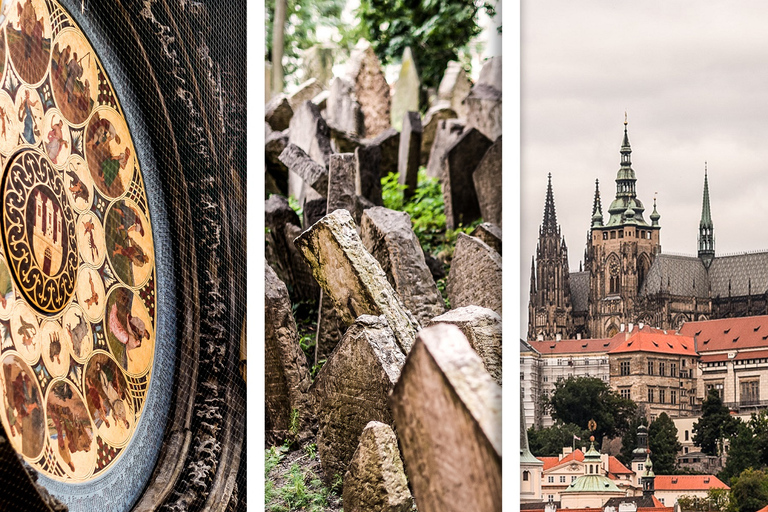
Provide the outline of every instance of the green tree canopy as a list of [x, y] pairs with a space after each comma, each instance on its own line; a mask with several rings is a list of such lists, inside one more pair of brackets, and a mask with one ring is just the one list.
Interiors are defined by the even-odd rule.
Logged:
[[576, 447], [585, 446], [589, 441], [590, 432], [586, 429], [582, 429], [576, 425], [557, 423], [550, 427], [538, 429], [531, 427], [528, 430], [529, 449], [536, 457], [555, 456], [561, 454], [564, 447], [573, 446], [575, 436], [581, 439], [576, 441]]
[[768, 502], [768, 474], [760, 470], [746, 469], [738, 477], [733, 477], [730, 485], [731, 489], [731, 508], [737, 512], [755, 512], [765, 506]]
[[730, 445], [726, 465], [724, 469], [718, 474], [719, 478], [727, 482], [733, 477], [738, 475], [748, 468], [754, 468], [756, 469], [760, 467], [760, 455], [761, 449], [754, 434], [752, 427], [751, 422], [744, 422], [737, 420], [735, 433], [729, 437]]
[[406, 46], [412, 48], [422, 83], [425, 87], [436, 87], [440, 81], [449, 61], [458, 59], [458, 51], [481, 31], [477, 23], [478, 10], [483, 8], [493, 15], [493, 7], [488, 3], [481, 7], [473, 0], [425, 0], [421, 1], [399, 0], [362, 0], [357, 14], [360, 18], [362, 31], [360, 35], [370, 41], [379, 59], [384, 63], [400, 60]]
[[653, 467], [655, 474], [668, 475], [673, 474], [675, 471], [677, 453], [682, 450], [682, 446], [677, 438], [678, 432], [673, 422], [664, 411], [651, 424], [648, 429], [648, 446], [651, 451], [651, 457], [654, 465]]
[[722, 446], [722, 440], [735, 431], [735, 420], [730, 414], [729, 410], [724, 406], [717, 390], [711, 389], [702, 405], [702, 412], [700, 420], [693, 424], [693, 440], [694, 444], [700, 447], [703, 453], [710, 455], [717, 455]]
[[594, 434], [598, 442], [604, 437], [616, 437], [626, 432], [629, 422], [638, 407], [633, 401], [623, 398], [600, 379], [589, 377], [568, 377], [570, 378], [556, 382], [553, 394], [544, 400], [544, 406], [551, 414], [554, 420], [564, 423], [572, 423], [582, 428], [586, 429], [590, 420], [594, 419], [597, 425]]

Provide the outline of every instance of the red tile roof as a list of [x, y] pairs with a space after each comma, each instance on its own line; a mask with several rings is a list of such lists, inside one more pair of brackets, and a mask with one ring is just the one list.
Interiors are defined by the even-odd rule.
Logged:
[[719, 351], [754, 348], [764, 348], [768, 343], [768, 315], [737, 318], [732, 318], [695, 322], [686, 322], [679, 331], [683, 336], [696, 336], [697, 348], [700, 353], [712, 351]]
[[547, 471], [547, 470], [567, 462], [576, 461], [580, 462], [584, 460], [584, 456], [583, 452], [579, 449], [578, 449], [567, 455], [561, 459], [558, 457], [536, 457], [543, 462], [544, 462], [543, 471]]
[[658, 491], [665, 490], [677, 490], [704, 491], [713, 488], [731, 489], [714, 475], [657, 475], [654, 482], [655, 489]]
[[694, 341], [692, 337], [671, 334], [655, 333], [637, 332], [611, 350], [609, 354], [640, 352], [648, 352], [690, 356], [698, 356], [694, 349]]
[[613, 456], [609, 456], [609, 465], [608, 472], [611, 474], [617, 474], [615, 475], [624, 474], [634, 474], [634, 472], [629, 469]]
[[[734, 358], [729, 358], [727, 352], [717, 353], [706, 353], [700, 357], [700, 361], [703, 363], [732, 360], [744, 360], [755, 359], [768, 358], [768, 350], [746, 350], [744, 351], [739, 351]], [[737, 350], [735, 349], [730, 351], [733, 352]]]
[[543, 355], [574, 354], [606, 353], [619, 342], [618, 338], [614, 338], [602, 339], [566, 340], [556, 341], [529, 341], [528, 343], [538, 352]]
[[766, 506], [758, 510], [757, 512], [768, 512], [768, 505], [766, 505]]

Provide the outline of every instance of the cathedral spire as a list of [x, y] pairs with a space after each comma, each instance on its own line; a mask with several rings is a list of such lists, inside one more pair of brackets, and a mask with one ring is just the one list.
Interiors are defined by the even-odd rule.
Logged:
[[600, 194], [599, 189], [599, 181], [597, 178], [595, 181], [596, 186], [595, 191], [593, 206], [592, 219], [592, 227], [603, 226], [603, 214], [602, 210]]
[[702, 261], [707, 269], [709, 268], [715, 255], [714, 238], [713, 225], [711, 217], [709, 192], [707, 170], [707, 164], [705, 161], [705, 175], [703, 197], [701, 218], [699, 228], [698, 251], [698, 256]]
[[607, 225], [611, 226], [628, 224], [647, 225], [643, 218], [644, 207], [641, 201], [637, 199], [636, 188], [636, 176], [631, 163], [631, 155], [632, 151], [629, 140], [627, 127], [628, 123], [625, 111], [624, 130], [624, 135], [620, 151], [621, 156], [619, 169], [616, 179], [616, 196], [608, 210], [610, 216]]
[[558, 229], [554, 202], [551, 181], [551, 172], [548, 175], [548, 184], [547, 188], [543, 222], [542, 227], [542, 231], [548, 233], [557, 233]]

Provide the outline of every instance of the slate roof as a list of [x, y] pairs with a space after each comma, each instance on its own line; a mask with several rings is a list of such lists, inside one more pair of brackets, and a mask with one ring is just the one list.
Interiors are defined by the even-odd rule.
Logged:
[[661, 254], [656, 257], [649, 270], [640, 292], [641, 296], [663, 293], [681, 296], [695, 296], [701, 298], [709, 298], [709, 277], [701, 260], [697, 257]]
[[709, 271], [712, 289], [712, 297], [727, 297], [729, 293], [728, 286], [730, 280], [732, 296], [741, 296], [748, 295], [751, 281], [751, 294], [761, 294], [768, 290], [768, 252], [760, 252], [726, 256], [716, 257], [713, 262]]
[[625, 497], [611, 498], [605, 503], [603, 508], [613, 506], [618, 510], [619, 503], [637, 503], [638, 511], [642, 508], [653, 508], [672, 509], [672, 507], [666, 507], [654, 496], [636, 496], [632, 497]]
[[668, 490], [693, 491], [705, 491], [711, 488], [731, 489], [728, 486], [714, 475], [657, 475], [654, 482], [655, 491]]
[[590, 288], [590, 274], [587, 270], [582, 272], [572, 272], [569, 276], [569, 281], [571, 293], [571, 298], [573, 313], [588, 312], [588, 299]]
[[695, 322], [686, 322], [680, 327], [679, 334], [686, 336], [695, 336], [697, 349], [704, 356], [707, 352], [722, 351], [733, 351], [749, 349], [764, 349], [768, 344], [768, 315], [758, 316], [720, 319]]
[[695, 350], [694, 339], [689, 336], [684, 336], [672, 334], [665, 334], [656, 332], [652, 333], [639, 331], [635, 333], [609, 351], [609, 354], [627, 353], [636, 352], [645, 352], [692, 356], [696, 357], [698, 355]]

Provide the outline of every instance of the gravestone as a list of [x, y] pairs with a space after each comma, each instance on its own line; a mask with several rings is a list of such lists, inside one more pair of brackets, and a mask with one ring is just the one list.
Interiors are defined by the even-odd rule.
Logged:
[[300, 347], [295, 322], [291, 312], [291, 304], [286, 287], [269, 265], [265, 263], [265, 393], [265, 409], [267, 442], [279, 443], [290, 434], [292, 410], [298, 411], [298, 429], [293, 429], [300, 439], [306, 435], [311, 418], [311, 407], [308, 394], [311, 382], [305, 355]]
[[356, 99], [360, 105], [364, 120], [364, 131], [361, 135], [365, 138], [373, 138], [390, 128], [390, 91], [379, 62], [370, 43], [361, 39], [351, 53], [347, 66], [347, 79], [354, 84]]
[[324, 197], [319, 197], [314, 199], [307, 199], [306, 197], [302, 206], [303, 214], [303, 225], [306, 230], [326, 215], [327, 203], [327, 199]]
[[493, 142], [502, 134], [502, 96], [501, 73], [501, 56], [490, 58], [484, 65], [478, 81], [472, 88], [469, 94], [464, 101], [467, 108], [467, 125], [476, 128]]
[[[299, 147], [313, 160], [327, 169], [329, 157], [332, 151], [330, 140], [330, 131], [327, 124], [320, 114], [319, 108], [309, 100], [300, 105], [294, 114], [290, 124], [289, 142]], [[302, 203], [306, 195], [311, 199], [317, 199], [321, 194], [315, 194], [311, 190], [298, 175], [289, 171], [289, 194]]]
[[365, 247], [377, 260], [385, 272], [390, 283], [394, 288], [405, 305], [422, 325], [426, 325], [430, 320], [444, 312], [444, 303], [425, 261], [424, 253], [412, 229], [410, 217], [407, 213], [392, 210], [382, 207], [366, 209], [362, 216], [361, 229], [361, 238]]
[[380, 175], [382, 178], [392, 173], [398, 172], [399, 147], [400, 141], [400, 133], [392, 127], [379, 135], [366, 145], [376, 145], [380, 147], [381, 152]]
[[332, 148], [335, 153], [354, 153], [355, 149], [361, 146], [362, 142], [356, 135], [336, 129], [332, 124], [329, 124], [331, 136], [331, 142]]
[[289, 171], [297, 176], [305, 183], [320, 195], [324, 197], [328, 194], [328, 171], [324, 166], [319, 164], [315, 161], [301, 148], [293, 143], [289, 143], [280, 155], [279, 160], [288, 167]]
[[333, 73], [332, 69], [334, 62], [334, 55], [337, 48], [317, 44], [302, 52], [301, 57], [301, 67], [305, 77], [315, 77], [323, 87], [327, 87], [333, 77]]
[[281, 195], [288, 195], [288, 167], [279, 160], [279, 156], [288, 144], [289, 137], [288, 130], [282, 131], [273, 131], [266, 122], [265, 125], [265, 157], [266, 171], [274, 181], [278, 190]]
[[354, 153], [331, 154], [330, 161], [329, 178], [326, 213], [331, 213], [339, 209], [347, 210], [352, 216], [356, 223], [359, 223], [362, 212], [355, 190], [356, 170], [357, 164]]
[[415, 62], [412, 55], [410, 47], [406, 47], [403, 54], [399, 75], [394, 87], [394, 93], [392, 97], [390, 118], [392, 127], [398, 130], [402, 130], [403, 119], [407, 112], [419, 112], [419, 97], [421, 84]]
[[390, 398], [390, 404], [409, 480], [419, 512], [500, 512], [502, 491], [501, 464], [501, 389], [486, 372], [481, 361], [459, 329], [453, 325], [437, 324], [420, 332]]
[[488, 150], [474, 171], [473, 179], [482, 217], [486, 221], [501, 226], [502, 222], [502, 138], [501, 135]]
[[292, 94], [287, 97], [292, 110], [297, 110], [300, 105], [306, 101], [311, 101], [316, 96], [324, 90], [323, 86], [316, 78], [312, 77], [298, 86], [296, 90]]
[[294, 112], [287, 98], [284, 94], [279, 94], [268, 102], [265, 108], [265, 120], [274, 131], [282, 131], [288, 128]]
[[382, 155], [381, 146], [374, 144], [366, 146], [360, 146], [355, 149], [356, 165], [355, 186], [357, 195], [370, 201], [372, 205], [379, 206], [383, 205], [382, 196], [381, 175], [380, 166], [381, 168]]
[[463, 102], [471, 90], [472, 84], [470, 80], [460, 63], [452, 61], [448, 63], [446, 70], [438, 88], [437, 97], [437, 103], [442, 103], [454, 110], [459, 118], [464, 119], [467, 117], [467, 108]]
[[457, 114], [453, 109], [443, 104], [439, 104], [429, 109], [427, 113], [423, 124], [423, 128], [420, 161], [421, 165], [427, 165], [440, 121], [457, 118]]
[[331, 482], [335, 475], [344, 475], [358, 444], [358, 440], [366, 425], [372, 420], [391, 425], [392, 419], [387, 398], [399, 376], [406, 357], [399, 348], [394, 334], [383, 317], [362, 315], [349, 327], [330, 357], [318, 374], [312, 388], [319, 428], [317, 440], [318, 452], [327, 482]]
[[418, 171], [420, 162], [420, 158], [422, 127], [420, 117], [418, 112], [408, 112], [404, 115], [402, 130], [400, 134], [400, 138], [398, 162], [399, 183], [406, 186], [403, 192], [406, 198], [413, 196], [416, 190], [418, 182]]
[[331, 82], [329, 94], [327, 101], [326, 115], [327, 121], [336, 130], [356, 136], [362, 136], [365, 132], [364, 119], [361, 107], [356, 98], [354, 82], [350, 80], [340, 77], [335, 77]]
[[429, 322], [429, 326], [441, 323], [454, 325], [459, 328], [467, 339], [470, 345], [481, 358], [485, 369], [498, 385], [502, 386], [502, 318], [492, 310], [477, 306], [467, 306], [453, 309], [439, 316], [435, 317]]
[[330, 96], [330, 90], [323, 90], [310, 100], [316, 105], [321, 112], [326, 110], [327, 105], [327, 101]]
[[474, 128], [470, 128], [464, 132], [452, 146], [448, 148], [444, 163], [444, 169], [442, 179], [442, 187], [447, 229], [454, 229], [460, 225], [467, 225], [480, 217], [480, 209], [472, 175], [491, 143], [484, 135]]
[[413, 500], [409, 490], [394, 431], [389, 425], [371, 420], [366, 426], [362, 433], [357, 447], [344, 477], [342, 499], [346, 512], [411, 512], [413, 505]]
[[492, 223], [484, 222], [476, 227], [471, 234], [471, 236], [478, 238], [484, 242], [493, 249], [500, 255], [502, 255], [502, 229]]
[[447, 153], [447, 151], [463, 133], [465, 129], [465, 124], [463, 120], [455, 119], [445, 119], [438, 122], [434, 140], [430, 153], [426, 169], [426, 175], [432, 178], [436, 178], [442, 181]]
[[332, 300], [345, 325], [350, 325], [360, 314], [385, 315], [403, 353], [409, 351], [419, 324], [401, 302], [397, 294], [387, 280], [386, 275], [377, 261], [364, 247], [356, 230], [354, 221], [347, 210], [336, 210], [321, 219], [294, 241], [296, 245], [309, 263], [316, 280]]
[[460, 233], [458, 236], [447, 282], [446, 290], [452, 307], [455, 308], [473, 305], [488, 308], [502, 315], [502, 259], [499, 254], [480, 239]]

